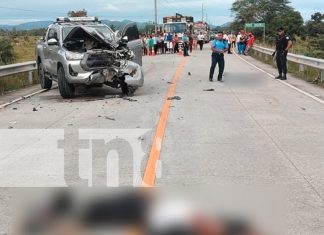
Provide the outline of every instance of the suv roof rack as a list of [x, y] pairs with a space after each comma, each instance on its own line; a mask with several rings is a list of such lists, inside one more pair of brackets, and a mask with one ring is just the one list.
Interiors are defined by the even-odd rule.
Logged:
[[95, 22], [100, 23], [100, 20], [99, 22], [98, 17], [59, 17], [56, 19], [56, 23], [78, 23], [93, 22], [93, 23]]

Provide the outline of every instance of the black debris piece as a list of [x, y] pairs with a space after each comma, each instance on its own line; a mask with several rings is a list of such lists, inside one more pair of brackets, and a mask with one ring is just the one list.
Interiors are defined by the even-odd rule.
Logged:
[[139, 101], [128, 97], [124, 97], [123, 100], [126, 100], [130, 102], [136, 102]]
[[34, 106], [33, 111], [33, 112], [37, 112], [38, 111]]
[[113, 118], [106, 116], [105, 119], [113, 121], [117, 121], [115, 120], [117, 119]]
[[168, 100], [181, 100], [182, 98], [178, 96], [173, 96], [175, 97], [170, 97], [166, 99]]
[[202, 90], [208, 92], [215, 91], [215, 89], [204, 89], [206, 90]]

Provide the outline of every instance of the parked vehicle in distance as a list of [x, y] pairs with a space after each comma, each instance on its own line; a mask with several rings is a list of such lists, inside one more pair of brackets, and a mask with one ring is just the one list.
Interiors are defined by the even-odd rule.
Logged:
[[38, 42], [36, 46], [36, 60], [38, 67], [40, 82], [43, 89], [51, 89], [53, 80], [57, 81], [60, 93], [63, 98], [72, 98], [75, 94], [75, 88], [80, 85], [93, 86], [101, 86], [105, 84], [114, 88], [121, 88], [124, 94], [129, 94], [133, 92], [144, 84], [144, 76], [142, 68], [142, 44], [136, 23], [131, 23], [125, 26], [121, 31], [113, 32], [107, 25], [103, 24], [95, 17], [59, 17], [56, 22], [50, 25], [43, 39]]

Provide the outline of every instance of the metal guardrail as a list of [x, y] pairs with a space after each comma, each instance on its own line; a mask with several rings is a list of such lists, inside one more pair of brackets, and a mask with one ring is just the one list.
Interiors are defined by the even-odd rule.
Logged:
[[0, 78], [6, 76], [18, 74], [18, 73], [29, 72], [28, 80], [31, 85], [33, 81], [33, 71], [37, 69], [37, 63], [34, 61], [30, 61], [28, 62], [20, 63], [8, 65], [0, 66]]
[[2, 66], [0, 66], [0, 77], [17, 74], [17, 73], [28, 72], [32, 71], [37, 69], [37, 65], [35, 61], [29, 61], [31, 62], [27, 62], [21, 63], [8, 65]]
[[[304, 71], [304, 66], [307, 66], [315, 68], [321, 70], [321, 81], [324, 81], [324, 59], [319, 59], [296, 54], [288, 53], [287, 60], [296, 63], [300, 65], [299, 69], [300, 71]], [[255, 45], [253, 46], [253, 50], [263, 53], [263, 54], [272, 55], [274, 51], [274, 49], [271, 49]]]

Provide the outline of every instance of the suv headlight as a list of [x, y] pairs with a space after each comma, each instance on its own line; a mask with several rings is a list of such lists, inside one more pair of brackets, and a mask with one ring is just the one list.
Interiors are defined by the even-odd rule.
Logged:
[[82, 60], [84, 56], [84, 54], [82, 53], [72, 52], [68, 51], [66, 52], [65, 53], [66, 59], [69, 60]]

